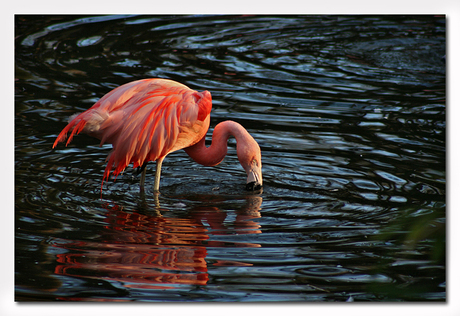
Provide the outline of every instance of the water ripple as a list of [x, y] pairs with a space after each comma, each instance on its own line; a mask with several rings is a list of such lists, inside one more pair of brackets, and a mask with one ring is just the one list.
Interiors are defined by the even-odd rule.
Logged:
[[[445, 301], [445, 205], [446, 186], [445, 53], [445, 16], [240, 16], [236, 15], [142, 16], [20, 16], [15, 16], [15, 154], [16, 294], [18, 300], [161, 301]], [[244, 191], [245, 174], [237, 159], [234, 139], [229, 140], [229, 155], [216, 167], [201, 167], [182, 152], [173, 153], [164, 161], [160, 197], [155, 197], [151, 191], [153, 163], [149, 170], [146, 195], [138, 193], [139, 175], [130, 167], [114, 181], [106, 181], [101, 195], [100, 186], [110, 145], [99, 146], [99, 141], [80, 134], [68, 147], [51, 147], [70, 115], [86, 110], [108, 91], [129, 81], [149, 77], [174, 79], [198, 90], [210, 90], [213, 100], [209, 140], [214, 126], [227, 118], [242, 123], [261, 145], [265, 187], [259, 195]]]

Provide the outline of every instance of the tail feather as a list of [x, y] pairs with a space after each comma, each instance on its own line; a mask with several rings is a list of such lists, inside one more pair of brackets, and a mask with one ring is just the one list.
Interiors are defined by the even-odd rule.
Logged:
[[[98, 103], [87, 111], [82, 113], [73, 115], [70, 117], [68, 125], [64, 128], [58, 136], [54, 143], [53, 148], [55, 148], [59, 142], [63, 141], [67, 138], [67, 134], [71, 132], [69, 137], [66, 143], [66, 147], [72, 140], [74, 135], [78, 134], [82, 132], [94, 137], [100, 138], [101, 132], [101, 127], [106, 122], [109, 117], [107, 113], [102, 112], [97, 109]], [[113, 123], [114, 119], [110, 119], [110, 123]]]
[[75, 134], [79, 134], [83, 129], [86, 124], [86, 121], [82, 120], [80, 120], [75, 126], [72, 131], [66, 143], [66, 146], [70, 143], [73, 138], [73, 137]]
[[69, 122], [69, 123], [60, 133], [56, 139], [53, 145], [53, 148], [55, 148], [59, 142], [64, 142], [67, 137], [68, 132], [71, 131], [70, 135], [66, 143], [66, 146], [70, 143], [73, 138], [74, 134], [78, 134], [82, 131], [86, 124], [86, 121], [83, 119], [79, 119], [78, 116]]

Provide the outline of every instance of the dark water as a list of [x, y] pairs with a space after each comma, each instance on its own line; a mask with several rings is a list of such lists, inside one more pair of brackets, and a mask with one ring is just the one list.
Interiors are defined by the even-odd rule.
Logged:
[[[15, 16], [15, 276], [16, 300], [122, 301], [446, 301], [445, 256], [446, 165], [445, 16], [211, 16]], [[263, 154], [264, 193], [252, 194], [244, 190], [245, 174], [237, 160], [234, 140], [229, 141], [229, 155], [217, 167], [203, 167], [193, 162], [182, 150], [168, 156], [163, 165], [161, 194], [157, 200], [152, 193], [154, 164], [150, 166], [145, 198], [139, 195], [138, 177], [130, 166], [115, 182], [109, 180], [100, 197], [100, 186], [110, 145], [100, 148], [98, 140], [79, 134], [67, 148], [62, 144], [53, 150], [51, 146], [70, 115], [87, 109], [108, 91], [129, 81], [151, 77], [171, 78], [199, 91], [210, 90], [213, 100], [210, 135], [215, 124], [228, 119], [242, 123], [259, 143]]]

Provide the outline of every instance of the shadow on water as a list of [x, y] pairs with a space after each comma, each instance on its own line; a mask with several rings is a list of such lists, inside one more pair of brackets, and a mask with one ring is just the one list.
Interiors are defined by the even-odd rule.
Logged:
[[[15, 275], [16, 301], [221, 301], [446, 301], [445, 243], [446, 206], [445, 61], [445, 16], [165, 16], [17, 16], [15, 20]], [[52, 150], [52, 144], [72, 113], [84, 111], [110, 90], [129, 81], [150, 77], [171, 78], [199, 91], [209, 90], [214, 100], [208, 142], [214, 126], [227, 118], [241, 123], [259, 143], [262, 151], [264, 186], [262, 193], [250, 194], [244, 190], [245, 174], [236, 157], [236, 141], [230, 138], [227, 158], [217, 167], [203, 167], [195, 163], [182, 151], [172, 153], [164, 160], [159, 197], [152, 194], [153, 167], [149, 167], [144, 197], [139, 192], [139, 177], [130, 166], [115, 180], [105, 181], [101, 196], [101, 183], [110, 145], [99, 146], [99, 140], [80, 134], [66, 148], [63, 144]]]

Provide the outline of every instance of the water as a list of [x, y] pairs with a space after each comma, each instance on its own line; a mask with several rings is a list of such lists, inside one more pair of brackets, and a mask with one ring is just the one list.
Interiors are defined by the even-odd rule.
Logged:
[[[309, 302], [328, 301], [446, 301], [445, 236], [446, 185], [445, 52], [445, 16], [164, 16], [15, 16], [15, 300], [20, 301], [212, 301], [227, 302], [296, 301]], [[234, 140], [229, 140], [229, 155], [217, 167], [203, 167], [193, 162], [182, 150], [170, 155], [164, 160], [159, 198], [152, 193], [154, 163], [149, 168], [145, 197], [139, 194], [138, 177], [131, 166], [115, 181], [107, 181], [101, 195], [100, 186], [110, 145], [99, 146], [99, 140], [79, 134], [67, 148], [61, 144], [53, 151], [52, 144], [71, 114], [84, 111], [110, 90], [129, 81], [150, 77], [171, 78], [199, 91], [210, 90], [213, 100], [209, 138], [216, 123], [229, 119], [241, 122], [259, 143], [262, 151], [264, 183], [263, 193], [254, 194], [244, 191], [245, 174], [237, 160]]]

